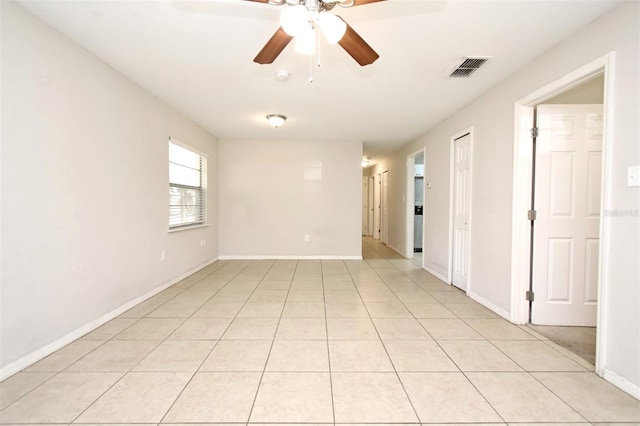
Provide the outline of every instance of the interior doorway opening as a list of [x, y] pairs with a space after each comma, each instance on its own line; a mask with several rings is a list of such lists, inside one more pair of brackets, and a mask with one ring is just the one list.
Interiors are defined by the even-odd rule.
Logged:
[[412, 154], [407, 157], [407, 167], [406, 174], [407, 178], [406, 211], [406, 257], [414, 260], [415, 263], [423, 268], [424, 228], [424, 212], [425, 190], [424, 175], [425, 153], [423, 149]]
[[532, 211], [536, 212], [531, 223], [531, 270], [529, 322], [542, 334], [592, 363], [595, 363], [599, 243], [602, 155], [602, 106], [604, 98], [604, 78], [601, 74], [534, 107], [533, 142]]
[[[606, 313], [603, 308], [603, 298], [606, 294], [601, 253], [606, 253], [607, 232], [600, 218], [606, 204], [609, 170], [608, 147], [612, 139], [607, 125], [611, 112], [608, 108], [612, 76], [609, 71], [614, 56], [609, 54], [532, 93], [516, 103], [516, 143], [514, 147], [514, 191], [512, 277], [512, 321], [516, 323], [540, 323], [545, 325], [535, 330], [590, 362], [595, 361], [595, 371], [602, 376], [605, 354], [601, 349]], [[593, 333], [563, 333], [562, 327], [579, 327], [584, 319], [577, 319], [574, 313], [561, 311], [577, 305], [590, 307], [596, 328]], [[577, 227], [580, 220], [597, 220], [595, 235], [556, 235], [556, 228]], [[563, 109], [562, 104], [572, 108], [578, 105], [600, 103], [601, 112], [588, 111], [580, 118], [573, 112], [555, 112], [554, 108]], [[590, 334], [595, 337], [593, 357], [584, 356], [575, 347], [586, 347], [583, 337]], [[589, 136], [586, 142], [577, 142], [577, 120], [581, 122]], [[553, 307], [550, 318], [544, 319], [538, 313], [544, 305]], [[537, 119], [537, 126], [533, 126], [537, 113], [547, 114], [546, 124]], [[600, 147], [593, 148], [593, 139], [597, 134], [601, 138]], [[539, 138], [557, 141], [538, 146]], [[544, 220], [564, 219], [565, 223], [558, 225]], [[567, 342], [565, 338], [572, 335], [583, 341]], [[587, 211], [578, 211], [579, 206], [587, 206]], [[574, 150], [584, 148], [586, 154]]]

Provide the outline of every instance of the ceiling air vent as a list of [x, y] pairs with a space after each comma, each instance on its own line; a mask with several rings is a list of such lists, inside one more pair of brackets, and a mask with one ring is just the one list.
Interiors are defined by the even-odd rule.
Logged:
[[467, 78], [484, 64], [490, 58], [473, 58], [467, 57], [457, 68], [453, 70], [449, 77], [456, 78]]

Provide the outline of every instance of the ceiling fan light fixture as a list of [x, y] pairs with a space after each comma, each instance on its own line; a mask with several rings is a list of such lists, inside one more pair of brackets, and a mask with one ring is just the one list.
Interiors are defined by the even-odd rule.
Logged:
[[308, 25], [306, 30], [303, 31], [296, 36], [295, 51], [302, 54], [309, 56], [313, 55], [315, 51], [316, 41], [316, 36], [315, 31], [311, 25]]
[[330, 44], [337, 44], [341, 40], [344, 35], [346, 31], [347, 25], [341, 18], [331, 13], [325, 12], [321, 12], [318, 17], [320, 28], [323, 34], [327, 40]]
[[283, 10], [280, 17], [280, 22], [283, 29], [286, 33], [296, 38], [300, 34], [305, 31], [309, 24], [308, 12], [305, 6], [301, 5], [287, 7]]
[[286, 116], [278, 114], [270, 114], [266, 116], [266, 117], [268, 121], [273, 127], [277, 128], [284, 124], [286, 120]]

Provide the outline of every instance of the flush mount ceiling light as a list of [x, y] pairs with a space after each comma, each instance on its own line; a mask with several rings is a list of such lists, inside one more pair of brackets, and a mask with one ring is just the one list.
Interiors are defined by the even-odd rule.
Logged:
[[270, 114], [266, 116], [266, 117], [268, 121], [273, 127], [277, 128], [284, 124], [286, 120], [286, 116], [278, 114]]
[[370, 162], [371, 161], [369, 157], [364, 157], [361, 163], [361, 165], [364, 169], [365, 168], [369, 166]]

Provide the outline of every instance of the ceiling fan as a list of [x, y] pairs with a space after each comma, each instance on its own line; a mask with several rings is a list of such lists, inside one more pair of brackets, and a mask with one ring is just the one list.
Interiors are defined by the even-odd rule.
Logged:
[[355, 30], [340, 17], [330, 12], [335, 6], [346, 7], [358, 6], [385, 0], [246, 0], [278, 6], [286, 5], [288, 7], [281, 13], [281, 25], [255, 58], [254, 62], [261, 64], [271, 64], [295, 36], [296, 40], [296, 51], [309, 55], [313, 54], [316, 42], [316, 29], [318, 27], [330, 44], [338, 44], [357, 62], [362, 66], [368, 65], [376, 61], [380, 57], [362, 38]]

